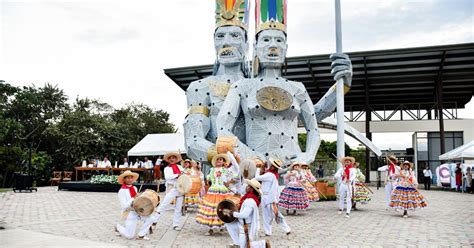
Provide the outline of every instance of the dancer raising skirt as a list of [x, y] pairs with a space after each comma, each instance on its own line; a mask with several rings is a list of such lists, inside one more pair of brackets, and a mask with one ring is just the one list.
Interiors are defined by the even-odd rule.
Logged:
[[[191, 166], [187, 169], [186, 169], [185, 173], [193, 177], [198, 177], [201, 179], [202, 187], [204, 187], [204, 176], [201, 170], [200, 166], [196, 161], [192, 160], [191, 162], [190, 160]], [[201, 199], [200, 195], [200, 191], [196, 193], [189, 193], [185, 195], [185, 206], [188, 207], [194, 207], [194, 208], [198, 207], [198, 205]]]
[[408, 217], [408, 210], [422, 209], [428, 206], [423, 196], [418, 192], [416, 187], [418, 185], [415, 174], [411, 169], [412, 165], [410, 162], [406, 161], [402, 164], [402, 169], [399, 174], [395, 176], [400, 180], [398, 184], [392, 192], [391, 196], [390, 207], [394, 209], [399, 209], [403, 210], [403, 217]]
[[356, 205], [357, 203], [366, 204], [371, 200], [371, 198], [369, 194], [369, 192], [364, 183], [365, 181], [365, 176], [362, 172], [359, 167], [359, 163], [357, 161], [354, 165], [354, 166], [356, 173], [356, 177], [353, 198], [352, 202], [353, 204], [352, 208], [357, 211]]
[[316, 179], [312, 173], [310, 168], [309, 168], [308, 164], [304, 163], [301, 164], [302, 169], [301, 171], [303, 175], [303, 179], [302, 183], [306, 191], [308, 199], [311, 202], [319, 201], [319, 195], [317, 189], [313, 186], [316, 181]]
[[228, 198], [233, 195], [229, 190], [224, 184], [226, 179], [225, 175], [229, 174], [224, 166], [225, 163], [229, 163], [229, 157], [225, 154], [219, 154], [213, 157], [212, 162], [213, 168], [211, 168], [209, 173], [207, 176], [207, 180], [212, 184], [209, 188], [206, 195], [202, 199], [199, 205], [199, 210], [196, 217], [196, 222], [200, 224], [209, 228], [209, 230], [205, 235], [213, 235], [213, 229], [223, 228], [224, 223], [220, 220], [217, 214], [217, 205], [223, 200]]
[[289, 170], [284, 177], [286, 186], [283, 190], [280, 195], [278, 206], [286, 210], [287, 214], [288, 214], [290, 210], [293, 210], [293, 214], [296, 215], [296, 210], [305, 210], [309, 208], [309, 202], [307, 194], [301, 182], [304, 177], [300, 171], [300, 164], [295, 162], [291, 165]]

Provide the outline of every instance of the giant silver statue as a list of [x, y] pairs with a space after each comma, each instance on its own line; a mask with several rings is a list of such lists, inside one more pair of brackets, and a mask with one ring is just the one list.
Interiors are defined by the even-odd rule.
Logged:
[[[277, 2], [271, 1], [257, 1], [256, 12], [256, 41], [254, 47], [255, 58], [253, 63], [255, 78], [241, 80], [232, 86], [217, 119], [218, 133], [220, 137], [231, 136], [237, 134], [232, 131], [240, 115], [244, 114], [246, 135], [245, 141], [240, 138], [237, 149], [243, 158], [257, 157], [264, 161], [271, 157], [277, 158], [288, 164], [294, 161], [310, 163], [314, 160], [320, 144], [320, 138], [317, 122], [323, 120], [333, 112], [336, 106], [336, 96], [335, 87], [332, 87], [316, 105], [313, 104], [303, 84], [299, 82], [289, 81], [281, 76], [281, 69], [284, 63], [287, 49], [286, 36], [286, 1]], [[347, 54], [334, 54], [330, 57], [332, 61], [331, 68], [334, 79], [344, 78], [346, 91], [350, 88], [352, 76], [352, 66]], [[298, 144], [298, 120], [303, 122], [307, 137], [305, 151], [301, 150]]]
[[[188, 112], [184, 124], [185, 140], [188, 156], [196, 160], [203, 161], [210, 161], [216, 153], [215, 144], [217, 136], [216, 118], [231, 86], [235, 82], [244, 78], [246, 73], [245, 65], [248, 48], [247, 35], [249, 7], [248, 1], [240, 0], [235, 1], [232, 5], [228, 5], [228, 1], [216, 0], [216, 29], [214, 35], [214, 44], [217, 58], [214, 67], [213, 75], [203, 79], [191, 83], [186, 92], [187, 98]], [[237, 116], [230, 128], [235, 135], [245, 142], [245, 126], [243, 122], [243, 116]]]

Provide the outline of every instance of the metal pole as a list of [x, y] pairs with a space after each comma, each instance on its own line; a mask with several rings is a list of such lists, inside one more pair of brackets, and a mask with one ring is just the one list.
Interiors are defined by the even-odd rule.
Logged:
[[[345, 156], [345, 152], [344, 147], [345, 149], [344, 134], [344, 84], [343, 79], [339, 79], [337, 82], [336, 95], [337, 93], [337, 153], [337, 157], [341, 158]], [[342, 36], [341, 19], [341, 15], [340, 0], [335, 0], [335, 13], [336, 21], [335, 19], [336, 27], [336, 53], [342, 53]], [[342, 164], [338, 159], [337, 164], [337, 169], [342, 168]]]

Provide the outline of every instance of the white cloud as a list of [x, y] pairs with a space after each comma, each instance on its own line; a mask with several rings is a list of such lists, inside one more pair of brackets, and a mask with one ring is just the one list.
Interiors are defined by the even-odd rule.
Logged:
[[[78, 95], [82, 97], [99, 98], [118, 107], [130, 102], [139, 102], [170, 112], [172, 121], [180, 128], [186, 112], [185, 93], [163, 74], [163, 68], [188, 66], [202, 64], [211, 64], [214, 60], [212, 37], [214, 29], [214, 1], [183, 0], [163, 1], [143, 0], [138, 2], [101, 0], [24, 0], [20, 1], [0, 0], [0, 79], [16, 85], [41, 84], [45, 82], [57, 84], [73, 99]], [[362, 1], [343, 1], [343, 29], [344, 47], [346, 51], [382, 49], [402, 47], [469, 42], [474, 40], [472, 30], [472, 2], [468, 0], [440, 1], [409, 0], [405, 1], [391, 0], [366, 0]], [[334, 10], [333, 1], [291, 0], [289, 4], [289, 56], [329, 53], [334, 51]], [[250, 36], [254, 35], [251, 28]]]

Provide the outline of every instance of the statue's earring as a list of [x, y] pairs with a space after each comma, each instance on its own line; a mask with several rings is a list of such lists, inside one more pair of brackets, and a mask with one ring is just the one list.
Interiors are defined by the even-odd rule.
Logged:
[[253, 62], [252, 66], [253, 74], [252, 72], [253, 77], [257, 77], [259, 72], [259, 60], [258, 56], [255, 56]]

